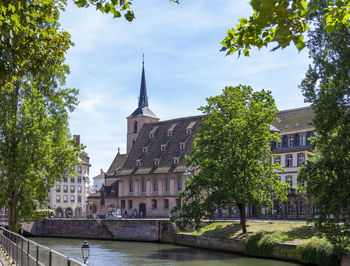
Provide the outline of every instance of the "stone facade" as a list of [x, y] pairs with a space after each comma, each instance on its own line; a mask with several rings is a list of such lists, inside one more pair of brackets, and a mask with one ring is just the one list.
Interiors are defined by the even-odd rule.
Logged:
[[[271, 143], [271, 149], [276, 156], [275, 160], [279, 161], [285, 172], [280, 173], [281, 180], [287, 183], [292, 187], [308, 185], [299, 182], [297, 178], [300, 167], [305, 164], [308, 157], [308, 152], [311, 152], [311, 146], [309, 138], [314, 135], [315, 129], [312, 122], [314, 114], [311, 107], [300, 108], [281, 111], [277, 114], [277, 118], [274, 126], [279, 129], [279, 135], [282, 141], [281, 143]], [[288, 200], [285, 202], [275, 203], [275, 207], [273, 213], [276, 216], [286, 219], [306, 219], [311, 213], [313, 209], [313, 205], [311, 203], [307, 203], [307, 198], [295, 188], [290, 188], [288, 191]]]
[[[81, 164], [74, 166], [74, 170], [78, 173], [73, 177], [69, 179], [67, 178], [63, 178], [62, 182], [57, 183], [56, 185], [48, 190], [47, 207], [54, 210], [55, 216], [60, 218], [65, 217], [84, 217], [86, 214], [86, 203], [89, 192], [90, 181], [89, 180], [89, 168], [91, 167], [88, 156], [80, 156], [78, 159]], [[80, 136], [78, 139], [80, 144]]]

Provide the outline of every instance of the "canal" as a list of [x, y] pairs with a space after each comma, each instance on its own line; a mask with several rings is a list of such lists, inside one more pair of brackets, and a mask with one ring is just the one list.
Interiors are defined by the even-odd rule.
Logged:
[[[89, 240], [90, 249], [89, 266], [137, 265], [165, 265], [188, 266], [186, 265], [197, 266], [229, 265], [238, 266], [292, 266], [301, 265], [295, 263], [273, 260], [252, 258], [234, 254], [180, 246], [164, 244], [144, 242], [110, 241], [102, 240]], [[68, 256], [81, 261], [81, 246], [84, 240], [78, 239], [50, 238], [37, 238], [30, 238], [36, 242], [54, 249]]]

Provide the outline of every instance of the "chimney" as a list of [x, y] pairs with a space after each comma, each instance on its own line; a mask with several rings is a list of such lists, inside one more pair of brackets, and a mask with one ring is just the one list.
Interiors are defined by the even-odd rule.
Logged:
[[104, 173], [102, 168], [100, 171], [100, 174], [103, 174]]

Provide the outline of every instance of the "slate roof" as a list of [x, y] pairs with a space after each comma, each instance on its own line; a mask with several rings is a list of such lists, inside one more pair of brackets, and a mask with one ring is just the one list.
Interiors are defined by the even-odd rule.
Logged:
[[126, 160], [127, 156], [127, 154], [121, 154], [118, 152], [111, 164], [107, 172], [107, 175], [110, 175], [119, 174]]
[[315, 129], [312, 121], [314, 117], [314, 113], [311, 106], [299, 108], [294, 109], [284, 110], [277, 113], [277, 119], [272, 125], [280, 130], [280, 134], [291, 134], [299, 132], [312, 131]]
[[[197, 130], [203, 116], [192, 116], [164, 121], [144, 124], [138, 136], [134, 145], [131, 150], [122, 170], [119, 175], [140, 174], [165, 173], [176, 172], [182, 172], [186, 170], [185, 155], [189, 155], [192, 149], [193, 136]], [[178, 164], [174, 163], [174, 158], [179, 159]], [[155, 160], [159, 161], [159, 165], [155, 165]], [[137, 161], [140, 162], [140, 166], [135, 165]], [[160, 150], [162, 146], [166, 149], [164, 151]], [[184, 149], [181, 149], [180, 145], [184, 145]]]

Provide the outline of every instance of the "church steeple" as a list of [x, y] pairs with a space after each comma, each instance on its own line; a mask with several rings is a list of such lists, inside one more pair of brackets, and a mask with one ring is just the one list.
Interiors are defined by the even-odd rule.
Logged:
[[139, 108], [148, 107], [148, 101], [147, 92], [145, 76], [144, 63], [144, 57], [143, 55], [143, 60], [142, 65], [143, 63], [142, 70], [142, 75], [141, 80], [140, 93], [138, 106]]
[[138, 106], [136, 110], [129, 116], [129, 118], [139, 116], [144, 116], [156, 118], [158, 119], [158, 118], [149, 108], [147, 93], [146, 82], [144, 64], [144, 59], [143, 57], [142, 66], [142, 73], [141, 80], [140, 93], [139, 97]]
[[134, 112], [127, 118], [128, 127], [127, 136], [127, 153], [129, 153], [136, 140], [139, 133], [144, 124], [147, 123], [158, 122], [159, 118], [152, 112], [148, 106], [148, 99], [147, 95], [146, 82], [144, 66], [144, 58], [142, 64], [142, 71], [140, 91], [138, 106]]

